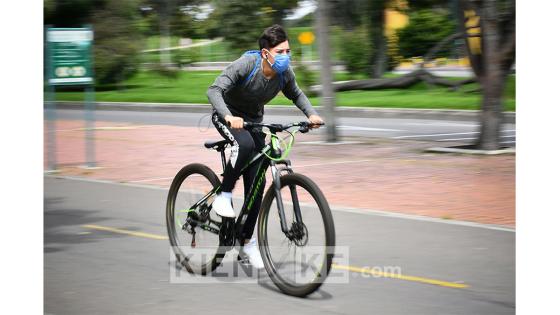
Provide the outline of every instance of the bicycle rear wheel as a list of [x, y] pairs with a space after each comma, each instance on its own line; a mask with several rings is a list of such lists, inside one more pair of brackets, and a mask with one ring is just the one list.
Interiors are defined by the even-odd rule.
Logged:
[[[265, 268], [271, 279], [280, 290], [289, 295], [303, 297], [308, 295], [317, 290], [326, 279], [330, 271], [335, 245], [335, 230], [332, 215], [326, 199], [316, 184], [306, 176], [299, 174], [289, 174], [280, 177], [281, 187], [280, 191], [284, 210], [288, 233], [282, 231], [275, 190], [273, 184], [268, 190], [264, 198], [259, 216], [258, 229], [259, 245]], [[297, 219], [296, 209], [299, 205], [302, 220]]]
[[190, 272], [204, 275], [211, 272], [221, 263], [224, 253], [220, 248], [219, 232], [222, 219], [210, 208], [216, 190], [220, 185], [219, 179], [211, 169], [204, 165], [195, 163], [183, 167], [177, 174], [172, 183], [168, 194], [166, 210], [166, 220], [169, 240], [178, 262], [179, 262]]

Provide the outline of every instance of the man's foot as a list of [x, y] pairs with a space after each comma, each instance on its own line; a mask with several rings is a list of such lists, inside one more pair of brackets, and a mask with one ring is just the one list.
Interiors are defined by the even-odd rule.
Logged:
[[231, 193], [227, 193], [223, 192], [218, 195], [217, 196], [212, 204], [212, 207], [219, 216], [226, 217], [235, 218], [236, 215], [233, 209], [231, 202]]
[[249, 261], [253, 267], [257, 268], [255, 269], [260, 269], [264, 268], [264, 264], [259, 250], [256, 238], [252, 238], [249, 242], [244, 245], [242, 249], [243, 253], [249, 258]]

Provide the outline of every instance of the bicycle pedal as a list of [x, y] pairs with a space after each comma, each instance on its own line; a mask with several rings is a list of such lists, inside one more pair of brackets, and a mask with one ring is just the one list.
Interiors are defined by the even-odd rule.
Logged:
[[250, 262], [248, 257], [247, 256], [243, 257], [242, 258], [239, 254], [237, 257], [238, 264], [239, 263], [243, 265], [250, 265]]

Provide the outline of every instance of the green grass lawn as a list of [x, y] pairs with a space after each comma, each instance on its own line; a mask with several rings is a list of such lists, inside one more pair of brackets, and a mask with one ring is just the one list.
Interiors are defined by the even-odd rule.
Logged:
[[[141, 71], [134, 78], [125, 81], [124, 88], [118, 89], [114, 86], [102, 86], [96, 87], [95, 101], [128, 102], [184, 103], [208, 103], [206, 91], [219, 73], [218, 71], [190, 72], [182, 71], [177, 79], [169, 79], [148, 71]], [[336, 94], [336, 105], [341, 106], [376, 107], [444, 109], [479, 109], [481, 98], [480, 92], [468, 92], [477, 88], [479, 84], [470, 84], [455, 92], [449, 91], [445, 88], [428, 88], [423, 82], [407, 89], [394, 89], [374, 91], [357, 91], [341, 92]], [[506, 111], [515, 111], [515, 76], [511, 75], [508, 79], [504, 102]], [[75, 91], [57, 91], [56, 99], [63, 101], [80, 101], [84, 99], [84, 93]], [[290, 100], [281, 95], [270, 101], [270, 105], [284, 105], [291, 104]], [[335, 80], [349, 80], [348, 74], [342, 73], [335, 73]], [[310, 101], [315, 106], [320, 104], [320, 97], [310, 97]], [[395, 76], [391, 73], [386, 76]], [[318, 77], [318, 73], [313, 76]]]

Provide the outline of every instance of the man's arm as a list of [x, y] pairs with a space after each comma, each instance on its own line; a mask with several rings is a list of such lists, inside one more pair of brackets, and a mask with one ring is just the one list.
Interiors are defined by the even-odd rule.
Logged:
[[318, 115], [316, 111], [311, 104], [309, 100], [297, 84], [293, 70], [290, 67], [286, 73], [286, 83], [282, 91], [285, 96], [289, 99], [308, 117], [312, 115]]
[[286, 78], [287, 82], [282, 91], [284, 95], [288, 98], [308, 117], [310, 122], [314, 124], [323, 124], [323, 121], [311, 104], [307, 97], [299, 87], [296, 82], [295, 75], [291, 68], [290, 68]]
[[215, 80], [213, 84], [208, 88], [207, 93], [208, 100], [221, 118], [225, 120], [226, 115], [232, 116], [232, 114], [228, 108], [224, 100], [224, 93], [233, 87], [244, 78], [248, 75], [254, 65], [254, 59], [248, 56], [242, 56], [242, 57], [233, 62], [227, 67], [222, 72]]

